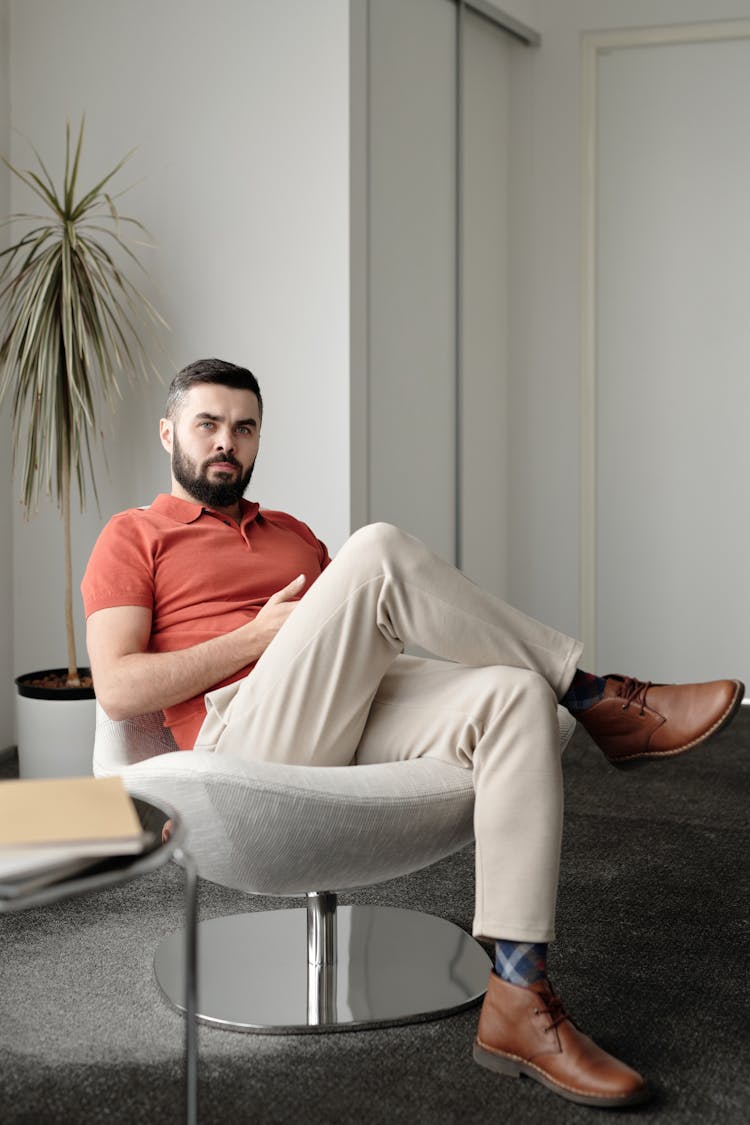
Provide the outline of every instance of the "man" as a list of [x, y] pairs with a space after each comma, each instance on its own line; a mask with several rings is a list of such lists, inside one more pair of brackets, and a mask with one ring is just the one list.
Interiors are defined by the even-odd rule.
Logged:
[[[745, 691], [739, 680], [695, 685], [654, 685], [618, 676], [599, 678], [577, 669], [581, 644], [525, 616], [474, 585], [418, 541], [387, 524], [356, 531], [333, 561], [309, 528], [285, 513], [265, 511], [243, 499], [258, 452], [262, 418], [262, 392], [250, 371], [218, 360], [203, 360], [180, 371], [171, 386], [159, 436], [171, 459], [172, 489], [146, 509], [127, 510], [109, 522], [95, 546], [82, 586], [88, 622], [88, 648], [98, 700], [114, 719], [161, 709], [180, 747], [300, 764], [345, 765], [432, 755], [473, 770], [477, 856], [475, 936], [495, 942], [496, 962], [480, 1017], [474, 1052], [477, 1062], [500, 1073], [529, 1075], [568, 1100], [599, 1106], [626, 1106], [645, 1099], [646, 1086], [640, 1075], [599, 1048], [573, 1025], [545, 973], [546, 944], [552, 939], [561, 835], [562, 793], [557, 700], [572, 711], [615, 767], [663, 759], [700, 745], [732, 719]], [[401, 654], [413, 643], [443, 659], [428, 660]]]

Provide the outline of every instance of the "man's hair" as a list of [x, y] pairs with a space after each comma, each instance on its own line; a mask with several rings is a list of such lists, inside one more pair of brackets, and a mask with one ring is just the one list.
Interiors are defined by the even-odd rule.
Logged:
[[217, 384], [236, 389], [251, 391], [257, 396], [261, 418], [263, 410], [263, 403], [260, 389], [257, 379], [248, 369], [216, 358], [197, 360], [184, 368], [173, 379], [169, 389], [166, 401], [166, 418], [172, 418], [176, 416], [188, 391], [196, 384]]

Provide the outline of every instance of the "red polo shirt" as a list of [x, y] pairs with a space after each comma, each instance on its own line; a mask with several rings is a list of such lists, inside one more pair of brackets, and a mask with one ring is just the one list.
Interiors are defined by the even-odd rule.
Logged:
[[[303, 572], [307, 577], [306, 590], [330, 561], [326, 547], [305, 524], [284, 513], [259, 509], [259, 504], [241, 501], [241, 523], [196, 504], [162, 493], [148, 509], [130, 509], [109, 520], [94, 546], [81, 586], [86, 616], [101, 609], [127, 605], [142, 606], [152, 611], [150, 652], [166, 652], [186, 648], [231, 631], [254, 618], [269, 598]], [[192, 749], [206, 712], [202, 694], [165, 710], [165, 720], [181, 749]], [[243, 678], [253, 667], [249, 665], [209, 690]]]

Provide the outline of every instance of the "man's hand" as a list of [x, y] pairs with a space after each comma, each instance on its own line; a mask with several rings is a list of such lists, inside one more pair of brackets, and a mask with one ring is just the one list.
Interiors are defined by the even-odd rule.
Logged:
[[259, 655], [266, 649], [295, 608], [305, 583], [305, 575], [301, 574], [286, 586], [271, 596], [251, 624], [254, 632], [256, 641], [260, 649]]

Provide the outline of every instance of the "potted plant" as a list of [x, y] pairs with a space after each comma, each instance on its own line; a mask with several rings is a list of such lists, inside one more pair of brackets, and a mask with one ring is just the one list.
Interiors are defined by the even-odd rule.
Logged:
[[[28, 516], [35, 510], [42, 490], [55, 499], [62, 515], [63, 534], [64, 610], [67, 638], [67, 666], [17, 677], [17, 735], [21, 776], [54, 776], [91, 771], [95, 698], [89, 670], [78, 666], [74, 631], [71, 547], [71, 489], [75, 481], [82, 511], [85, 505], [87, 477], [96, 496], [92, 446], [101, 430], [101, 411], [112, 410], [120, 393], [116, 376], [127, 366], [128, 372], [147, 376], [146, 353], [137, 328], [142, 323], [163, 322], [154, 308], [123, 272], [121, 262], [140, 264], [124, 232], [145, 230], [137, 220], [120, 215], [109, 186], [131, 153], [88, 190], [79, 192], [78, 181], [84, 131], [83, 119], [74, 145], [66, 126], [65, 169], [60, 191], [36, 150], [37, 169], [20, 171], [3, 157], [6, 166], [44, 205], [43, 214], [11, 214], [0, 226], [20, 225], [20, 237], [0, 253], [0, 407], [7, 400], [11, 405], [14, 473], [20, 474], [22, 503]], [[66, 737], [64, 726], [73, 726]]]

